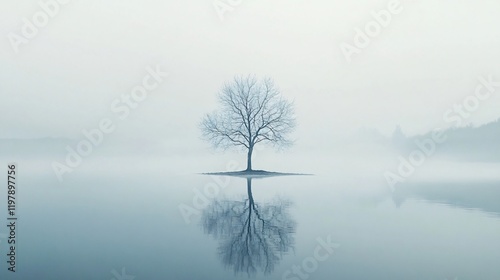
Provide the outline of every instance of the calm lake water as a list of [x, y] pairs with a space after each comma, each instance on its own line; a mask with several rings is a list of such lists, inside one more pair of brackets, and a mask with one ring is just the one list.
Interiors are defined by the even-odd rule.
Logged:
[[[214, 279], [359, 279], [383, 280], [468, 279], [500, 280], [500, 182], [437, 182], [401, 185], [393, 191], [363, 178], [343, 178], [324, 176], [288, 176], [249, 180], [235, 177], [215, 177], [200, 175], [170, 176], [156, 174], [145, 176], [128, 172], [120, 176], [102, 175], [73, 175], [61, 185], [52, 174], [20, 177], [18, 243], [17, 270], [15, 274], [7, 272], [6, 263], [2, 261], [1, 279], [169, 279], [173, 280]], [[4, 261], [7, 245], [3, 238], [0, 245]], [[2, 203], [1, 215], [5, 217], [5, 210]]]

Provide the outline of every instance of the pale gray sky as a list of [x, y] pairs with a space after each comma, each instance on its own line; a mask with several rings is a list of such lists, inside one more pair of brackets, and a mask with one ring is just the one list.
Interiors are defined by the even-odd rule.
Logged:
[[[57, 136], [79, 138], [81, 129], [96, 127], [101, 118], [112, 115], [110, 105], [113, 99], [130, 92], [133, 87], [141, 83], [146, 67], [158, 65], [171, 76], [122, 122], [116, 122], [119, 126], [114, 137], [155, 138], [168, 143], [199, 143], [198, 123], [202, 115], [216, 108], [216, 94], [224, 82], [231, 79], [236, 74], [253, 74], [273, 77], [285, 96], [295, 100], [299, 124], [297, 135], [306, 142], [319, 138], [333, 138], [362, 127], [376, 128], [389, 135], [398, 123], [411, 135], [444, 126], [443, 113], [475, 91], [478, 76], [492, 75], [500, 81], [500, 30], [500, 1], [490, 0], [468, 1], [444, 0], [401, 1], [403, 11], [393, 17], [390, 23], [351, 63], [347, 62], [339, 47], [342, 42], [352, 44], [356, 28], [362, 28], [372, 20], [371, 12], [385, 9], [390, 1], [380, 0], [339, 1], [335, 0], [307, 1], [286, 1], [244, 0], [220, 20], [211, 0], [200, 1], [170, 0], [121, 1], [75, 0], [63, 6], [54, 18], [15, 53], [7, 37], [11, 31], [21, 35], [22, 17], [31, 18], [40, 8], [37, 0], [23, 1], [1, 1], [0, 6], [0, 88], [1, 102], [0, 137], [34, 137]], [[497, 94], [483, 102], [470, 120], [477, 124], [491, 121], [499, 118], [500, 88]]]

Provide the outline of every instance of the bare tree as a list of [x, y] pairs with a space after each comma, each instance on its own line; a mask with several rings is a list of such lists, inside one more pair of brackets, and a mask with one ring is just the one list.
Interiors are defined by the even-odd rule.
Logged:
[[213, 146], [225, 149], [234, 146], [242, 147], [247, 150], [247, 171], [252, 171], [252, 155], [255, 145], [261, 142], [271, 144], [276, 147], [283, 147], [293, 143], [288, 137], [295, 127], [295, 120], [293, 104], [283, 98], [272, 80], [268, 78], [259, 81], [253, 76], [235, 77], [231, 83], [227, 83], [222, 89], [219, 95], [220, 110], [205, 116], [201, 124], [203, 135]]

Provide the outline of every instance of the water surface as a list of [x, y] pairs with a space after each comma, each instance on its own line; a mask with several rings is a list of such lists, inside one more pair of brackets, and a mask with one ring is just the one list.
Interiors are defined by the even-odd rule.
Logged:
[[[131, 279], [187, 279], [344, 279], [407, 280], [440, 279], [500, 279], [500, 209], [498, 202], [500, 195], [500, 182], [440, 182], [402, 185], [393, 192], [374, 181], [372, 186], [364, 180], [351, 177], [341, 178], [333, 176], [287, 176], [248, 180], [244, 178], [200, 175], [168, 176], [160, 172], [146, 176], [130, 172], [122, 175], [75, 175], [61, 184], [51, 174], [20, 178], [22, 187], [19, 195], [18, 265], [16, 274], [8, 273], [4, 263], [0, 272], [2, 279]], [[338, 245], [332, 250], [316, 248], [328, 240]], [[1, 242], [0, 247], [5, 253], [7, 243]], [[295, 274], [293, 266], [299, 267], [301, 272]]]

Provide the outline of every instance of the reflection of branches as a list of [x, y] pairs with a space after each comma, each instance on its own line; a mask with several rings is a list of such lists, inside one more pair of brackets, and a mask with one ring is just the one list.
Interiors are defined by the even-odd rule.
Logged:
[[290, 217], [287, 211], [290, 205], [289, 201], [278, 200], [270, 204], [260, 205], [254, 202], [251, 189], [251, 179], [247, 178], [247, 184], [248, 198], [242, 201], [215, 201], [203, 212], [202, 221], [205, 232], [221, 240], [218, 250], [224, 264], [233, 267], [235, 273], [245, 272], [249, 275], [254, 274], [260, 267], [266, 274], [272, 272], [275, 266], [280, 260], [283, 254], [289, 251], [293, 246], [294, 242], [293, 235], [295, 228], [295, 223]]

